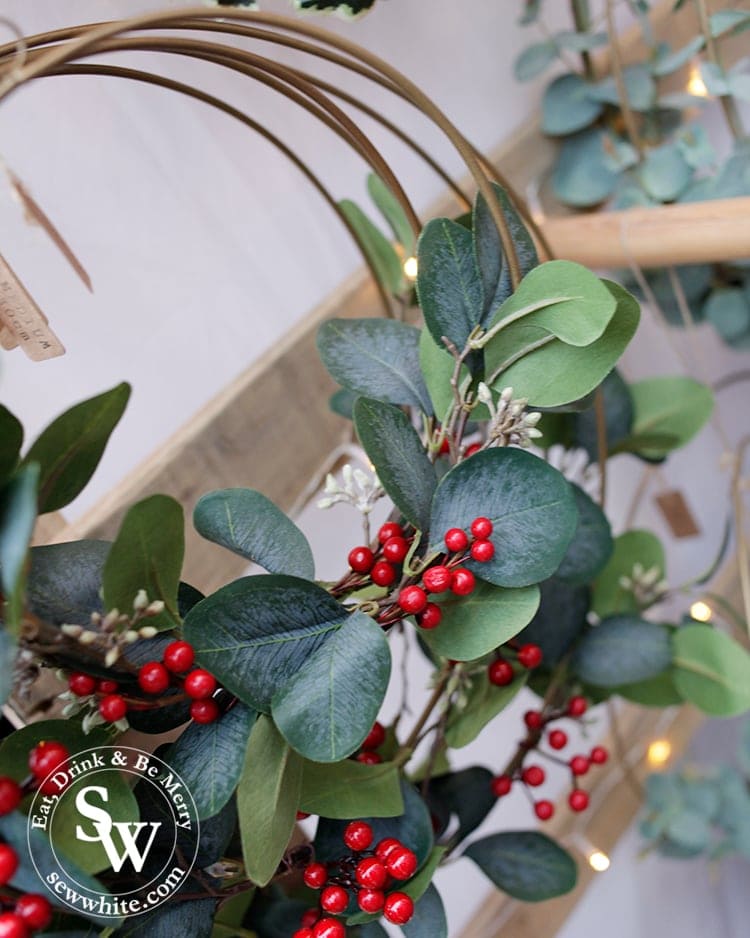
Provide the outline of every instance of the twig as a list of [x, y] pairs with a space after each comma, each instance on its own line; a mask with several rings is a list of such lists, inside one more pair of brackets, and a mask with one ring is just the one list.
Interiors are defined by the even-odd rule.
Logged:
[[612, 72], [616, 87], [623, 119], [629, 140], [642, 159], [644, 153], [644, 144], [640, 137], [636, 120], [631, 106], [625, 81], [623, 63], [614, 15], [614, 0], [607, 0], [606, 8], [607, 28], [610, 43]]
[[[706, 0], [694, 0], [699, 18], [701, 30], [705, 39], [707, 56], [710, 62], [723, 71], [723, 68], [716, 41], [711, 32], [710, 23]], [[735, 140], [740, 140], [744, 138], [745, 134], [739, 110], [733, 96], [729, 94], [718, 97], [731, 133]]]

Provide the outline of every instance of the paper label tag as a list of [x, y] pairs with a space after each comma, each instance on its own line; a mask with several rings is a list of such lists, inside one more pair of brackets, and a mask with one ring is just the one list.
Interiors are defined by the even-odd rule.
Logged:
[[700, 535], [700, 530], [684, 497], [679, 490], [671, 490], [655, 496], [655, 500], [665, 520], [676, 538], [682, 538]]
[[65, 354], [65, 348], [48, 324], [47, 319], [3, 257], [0, 255], [0, 340], [4, 348], [14, 347], [10, 342], [20, 345], [28, 357], [34, 361], [42, 361]]

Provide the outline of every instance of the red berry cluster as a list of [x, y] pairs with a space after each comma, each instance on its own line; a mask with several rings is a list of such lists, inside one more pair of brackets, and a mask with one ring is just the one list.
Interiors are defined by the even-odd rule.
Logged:
[[[50, 903], [44, 896], [34, 893], [25, 893], [15, 900], [0, 895], [0, 938], [28, 938], [33, 932], [44, 929], [49, 925], [52, 919], [52, 909]], [[2, 842], [0, 846], [0, 886], [5, 886], [14, 877], [19, 866], [19, 859], [15, 850], [9, 844]]]
[[[548, 730], [549, 724], [558, 719], [565, 717], [578, 719], [587, 711], [587, 701], [581, 696], [571, 696], [562, 710], [548, 712], [529, 710], [525, 714], [523, 719], [529, 733], [521, 745], [524, 757], [521, 763], [513, 773], [496, 776], [491, 783], [493, 793], [499, 798], [509, 794], [515, 781], [521, 781], [527, 792], [542, 785], [547, 776], [541, 765], [524, 765], [527, 754], [533, 750], [553, 762], [566, 766], [571, 773], [572, 789], [568, 797], [568, 803], [573, 812], [582, 812], [589, 806], [589, 794], [578, 786], [577, 780], [588, 772], [592, 765], [601, 765], [607, 762], [609, 754], [603, 746], [595, 746], [588, 755], [578, 754], [571, 756], [567, 761], [538, 748], [547, 729], [546, 742], [552, 750], [559, 751], [568, 745], [568, 734], [559, 728]], [[535, 801], [531, 796], [536, 816], [544, 822], [554, 815], [554, 803], [545, 799]]]
[[346, 931], [344, 924], [338, 919], [330, 916], [342, 915], [346, 912], [353, 894], [360, 910], [367, 913], [382, 913], [389, 922], [398, 925], [407, 924], [414, 912], [414, 902], [406, 893], [395, 891], [385, 894], [391, 881], [406, 881], [414, 875], [418, 864], [416, 855], [396, 838], [384, 838], [372, 849], [374, 836], [372, 828], [366, 821], [351, 821], [344, 830], [343, 840], [350, 854], [332, 863], [311, 862], [305, 869], [303, 878], [306, 886], [320, 891], [319, 908], [307, 910], [302, 917], [301, 927], [292, 938], [344, 938]]
[[400, 567], [409, 552], [412, 539], [406, 537], [402, 526], [393, 522], [387, 522], [380, 527], [377, 538], [378, 542], [376, 552], [366, 546], [357, 546], [350, 551], [348, 557], [349, 567], [356, 573], [367, 575], [374, 584], [383, 587], [388, 587], [396, 582], [400, 574]]
[[386, 733], [385, 729], [381, 723], [376, 721], [361, 746], [360, 752], [356, 756], [357, 761], [370, 765], [379, 764], [382, 760], [381, 756], [376, 750], [382, 746], [386, 738]]
[[[489, 665], [487, 671], [489, 682], [496, 686], [507, 686], [514, 680], [515, 672], [511, 662], [505, 657], [499, 657]], [[517, 663], [527, 670], [531, 670], [540, 666], [543, 660], [543, 654], [541, 649], [537, 644], [527, 643], [520, 646], [516, 653]]]

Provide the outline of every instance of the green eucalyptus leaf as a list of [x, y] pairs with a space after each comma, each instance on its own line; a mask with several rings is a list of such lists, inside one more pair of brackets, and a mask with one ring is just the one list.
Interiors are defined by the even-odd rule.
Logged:
[[744, 721], [740, 733], [740, 738], [737, 755], [737, 760], [741, 769], [746, 776], [750, 777], [750, 721]]
[[641, 183], [648, 194], [658, 202], [673, 202], [684, 191], [691, 179], [692, 171], [677, 143], [668, 143], [648, 151], [638, 172]]
[[323, 364], [337, 382], [351, 391], [389, 403], [419, 407], [427, 413], [431, 411], [430, 400], [421, 375], [419, 363], [419, 330], [400, 321], [373, 319], [332, 319], [323, 324], [318, 332], [317, 345]]
[[370, 220], [357, 204], [350, 200], [339, 201], [339, 207], [356, 233], [362, 248], [369, 259], [383, 288], [393, 294], [398, 294], [402, 288], [403, 276], [401, 261], [394, 247], [381, 231]]
[[14, 682], [14, 666], [17, 652], [17, 648], [12, 636], [5, 628], [0, 628], [0, 707], [4, 704], [10, 695]]
[[539, 589], [535, 585], [519, 589], [505, 589], [480, 581], [469, 597], [458, 597], [448, 594], [446, 600], [439, 603], [443, 615], [438, 628], [423, 633], [422, 637], [434, 652], [444, 657], [460, 661], [469, 661], [482, 657], [519, 633], [532, 619], [539, 605]]
[[514, 62], [513, 70], [516, 80], [523, 82], [532, 80], [541, 74], [558, 58], [558, 48], [555, 42], [551, 40], [535, 43], [525, 48]]
[[402, 247], [406, 256], [413, 254], [415, 246], [415, 235], [404, 210], [401, 204], [392, 191], [380, 177], [372, 173], [367, 176], [367, 186], [370, 197], [388, 223], [396, 240]]
[[305, 580], [279, 575], [262, 575], [238, 579], [212, 594], [191, 609], [184, 621], [184, 637], [195, 647], [197, 660], [215, 675], [224, 686], [251, 707], [264, 712], [269, 712], [273, 695], [294, 678], [310, 657], [331, 638], [347, 616], [347, 610], [320, 587]]
[[609, 521], [600, 507], [578, 486], [572, 485], [578, 511], [578, 523], [575, 534], [562, 561], [555, 574], [557, 578], [578, 585], [586, 584], [595, 578], [607, 563], [613, 551], [614, 547]]
[[166, 495], [153, 495], [132, 506], [125, 515], [116, 538], [110, 549], [102, 574], [102, 586], [106, 610], [117, 608], [126, 613], [133, 609], [133, 602], [140, 589], [145, 590], [150, 601], [161, 600], [166, 604], [163, 612], [149, 619], [149, 624], [159, 629], [173, 628], [180, 623], [177, 599], [184, 552], [184, 520], [182, 508], [176, 500]]
[[473, 677], [468, 693], [465, 708], [451, 710], [447, 723], [445, 736], [447, 745], [453, 748], [461, 748], [474, 741], [481, 732], [514, 698], [526, 681], [526, 674], [519, 675], [511, 684], [501, 687], [496, 686], [490, 683], [485, 669]]
[[645, 572], [655, 567], [659, 570], [658, 580], [665, 576], [665, 558], [664, 549], [659, 539], [648, 530], [631, 530], [617, 537], [614, 543], [614, 550], [606, 566], [596, 581], [592, 598], [592, 610], [602, 618], [617, 613], [636, 613], [638, 609], [632, 591], [624, 589], [620, 582], [621, 578], [632, 576], [634, 567], [639, 563]]
[[[623, 79], [630, 109], [637, 111], [647, 111], [653, 107], [656, 97], [656, 85], [648, 66], [641, 64], [625, 67], [623, 71]], [[620, 94], [617, 82], [613, 76], [608, 76], [590, 88], [589, 94], [592, 101], [621, 106]]]
[[577, 638], [584, 630], [587, 624], [586, 618], [589, 607], [589, 591], [586, 587], [575, 586], [553, 577], [540, 584], [541, 599], [538, 611], [530, 623], [518, 636], [518, 642], [538, 644], [542, 651], [544, 664], [548, 667], [554, 667], [567, 652]]
[[739, 73], [733, 73], [729, 75], [728, 82], [731, 95], [736, 99], [745, 102], [750, 102], [750, 75]]
[[455, 815], [458, 821], [458, 827], [451, 837], [452, 842], [459, 843], [480, 825], [495, 805], [497, 800], [491, 789], [493, 773], [484, 767], [472, 766], [459, 771], [433, 777], [430, 782], [428, 793], [428, 804], [433, 815], [444, 821], [444, 827], [448, 826], [451, 816]]
[[750, 329], [750, 298], [741, 288], [725, 288], [713, 290], [704, 305], [704, 315], [714, 326], [723, 339], [730, 343], [744, 334]]
[[[713, 411], [714, 399], [711, 390], [705, 385], [686, 376], [662, 376], [633, 383], [630, 388], [634, 406], [633, 438], [665, 435], [665, 445], [656, 444], [635, 449], [639, 454], [647, 458], [661, 458], [672, 450], [686, 445], [705, 425]], [[633, 448], [627, 439], [618, 445], [618, 451], [628, 451]]]
[[324, 764], [308, 761], [304, 763], [299, 807], [302, 811], [328, 818], [353, 819], [368, 814], [372, 816], [394, 817], [402, 815], [404, 811], [398, 768], [391, 762], [383, 762], [376, 765], [370, 765], [347, 759], [333, 764]]
[[600, 625], [588, 631], [576, 648], [572, 662], [575, 673], [584, 681], [598, 687], [612, 688], [649, 679], [663, 672], [672, 663], [672, 650], [669, 631], [666, 627], [640, 619], [634, 616], [618, 615], [603, 620]]
[[706, 625], [699, 624], [680, 627], [673, 636], [674, 660], [674, 684], [684, 699], [710, 715], [723, 717], [741, 714], [750, 709], [750, 654], [729, 636]]
[[355, 18], [367, 12], [373, 7], [375, 0], [294, 0], [295, 7], [299, 10], [305, 12], [335, 12], [343, 15], [348, 18]]
[[314, 560], [310, 546], [300, 530], [270, 499], [253, 489], [232, 488], [214, 491], [201, 497], [195, 508], [193, 518], [194, 526], [201, 536], [224, 547], [250, 561], [254, 561], [271, 573], [282, 574], [308, 579], [314, 579]]
[[464, 855], [471, 858], [497, 887], [516, 899], [533, 902], [546, 900], [567, 893], [575, 887], [577, 876], [576, 864], [572, 856], [547, 836], [535, 831], [514, 831], [495, 834], [472, 843], [466, 850]]
[[729, 31], [739, 32], [750, 27], [750, 11], [739, 9], [728, 9], [724, 10], [719, 10], [709, 16], [710, 29], [712, 37], [717, 37]]
[[102, 600], [100, 593], [104, 565], [111, 546], [109, 542], [96, 540], [84, 540], [34, 547], [30, 551], [31, 562], [27, 586], [27, 604], [33, 613], [46, 621], [56, 625], [67, 623], [85, 626], [90, 624], [91, 612], [103, 612]]
[[[634, 417], [634, 409], [629, 386], [615, 368], [604, 380], [600, 386], [604, 401], [607, 452], [611, 453], [616, 446], [630, 434]], [[598, 461], [599, 451], [596, 412], [595, 406], [574, 415], [573, 422], [574, 445], [584, 448], [592, 462]]]
[[448, 925], [444, 906], [439, 893], [434, 884], [430, 883], [424, 893], [415, 904], [413, 917], [408, 923], [402, 926], [402, 933], [409, 938], [448, 938]]
[[[443, 422], [455, 399], [450, 382], [454, 371], [454, 359], [445, 348], [438, 345], [432, 337], [429, 330], [425, 328], [421, 331], [419, 346], [420, 365], [429, 394], [434, 412], [439, 421]], [[467, 372], [465, 368], [461, 370], [464, 378]]]
[[667, 837], [682, 847], [691, 851], [702, 851], [708, 846], [711, 834], [711, 828], [706, 818], [695, 812], [688, 810], [684, 810], [675, 816], [669, 819], [666, 828]]
[[260, 714], [250, 734], [237, 793], [237, 804], [243, 856], [247, 876], [259, 886], [264, 886], [272, 879], [288, 845], [294, 827], [301, 788], [303, 761], [287, 744], [269, 717]]
[[554, 42], [559, 48], [578, 53], [591, 50], [605, 46], [608, 42], [608, 37], [606, 32], [590, 32], [562, 31], [554, 35]]
[[150, 938], [173, 938], [177, 935], [188, 936], [192, 938], [210, 938], [213, 934], [214, 918], [218, 899], [205, 899], [169, 902], [162, 905], [153, 912], [133, 918], [116, 931], [111, 938], [139, 938], [145, 934]]
[[692, 124], [683, 129], [676, 142], [687, 164], [693, 169], [698, 169], [712, 165], [716, 160], [716, 153], [707, 133], [704, 127], [699, 124]]
[[345, 388], [342, 388], [333, 393], [329, 399], [329, 406], [331, 411], [346, 419], [352, 420], [353, 405], [359, 395]]
[[437, 483], [435, 470], [417, 433], [404, 413], [394, 406], [366, 398], [358, 398], [354, 408], [354, 420], [357, 434], [387, 493], [404, 517], [414, 525], [417, 530], [426, 531], [429, 523], [431, 502]]
[[19, 469], [0, 490], [0, 583], [5, 600], [5, 622], [14, 629], [19, 623], [22, 609], [26, 562], [37, 516], [37, 497], [40, 474], [38, 464], [28, 464]]
[[552, 187], [557, 198], [566, 205], [581, 208], [591, 207], [607, 199], [615, 189], [620, 170], [612, 165], [611, 135], [600, 128], [593, 128], [564, 139], [552, 175]]
[[123, 382], [109, 391], [74, 406], [51, 423], [34, 442], [24, 458], [24, 464], [38, 463], [41, 468], [39, 495], [39, 513], [45, 513], [59, 510], [74, 500], [88, 482], [98, 465], [109, 438], [123, 414], [130, 395], [130, 386]]
[[648, 679], [625, 685], [616, 688], [616, 693], [626, 699], [644, 706], [663, 709], [672, 706], [680, 705], [683, 699], [675, 687], [671, 667], [660, 674]]
[[677, 50], [672, 51], [666, 43], [659, 51], [652, 64], [652, 73], [657, 77], [663, 77], [685, 66], [703, 47], [706, 41], [702, 34], [694, 37]]
[[699, 66], [700, 74], [709, 95], [719, 97], [730, 94], [730, 90], [727, 75], [719, 65], [709, 61], [702, 61]]
[[544, 133], [557, 136], [568, 135], [590, 126], [600, 115], [603, 109], [603, 104], [592, 96], [592, 86], [576, 73], [569, 73], [556, 78], [547, 86], [542, 101], [542, 129]]
[[23, 441], [23, 427], [16, 417], [6, 408], [0, 404], [0, 487], [14, 471], [19, 461], [21, 448]]
[[547, 578], [557, 569], [572, 539], [578, 521], [572, 489], [562, 475], [540, 459], [515, 447], [481, 451], [451, 469], [439, 483], [433, 499], [429, 551], [443, 550], [445, 532], [454, 527], [468, 529], [475, 517], [486, 516], [494, 523], [490, 539], [495, 547], [495, 556], [487, 562], [470, 561], [465, 565], [481, 578], [497, 586], [513, 587], [528, 586]]
[[354, 611], [328, 640], [312, 652], [287, 683], [278, 689], [272, 700], [272, 712], [275, 723], [289, 744], [306, 758], [316, 762], [335, 763], [351, 755], [362, 743], [372, 728], [386, 692], [391, 670], [391, 656], [387, 639], [381, 627], [368, 616]]

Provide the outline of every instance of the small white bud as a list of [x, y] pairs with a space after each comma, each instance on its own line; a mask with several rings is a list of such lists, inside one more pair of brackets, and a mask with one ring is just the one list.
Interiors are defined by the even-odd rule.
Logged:
[[477, 397], [480, 402], [489, 405], [492, 401], [492, 394], [488, 386], [484, 382], [480, 382], [477, 389]]
[[120, 611], [116, 608], [114, 608], [108, 612], [102, 621], [102, 628], [105, 630], [110, 630], [117, 622], [120, 616]]
[[543, 432], [535, 427], [530, 427], [526, 432], [526, 436], [530, 439], [534, 439], [539, 438], [543, 436]]
[[140, 589], [137, 594], [133, 602], [133, 607], [134, 611], [139, 612], [145, 610], [149, 603], [148, 596], [144, 589]]
[[629, 577], [625, 576], [619, 576], [618, 584], [622, 589], [629, 590], [632, 588], [632, 581]]
[[542, 415], [541, 412], [530, 412], [524, 416], [524, 424], [529, 427], [535, 427], [541, 419]]
[[130, 724], [126, 718], [122, 718], [114, 723], [115, 728], [120, 732], [125, 732], [130, 728]]
[[164, 611], [165, 605], [164, 601], [160, 600], [153, 600], [148, 606], [145, 611], [147, 616], [155, 616]]
[[351, 465], [347, 463], [343, 466], [342, 471], [342, 476], [344, 481], [345, 487], [348, 491], [352, 488], [353, 474], [353, 469]]
[[106, 653], [104, 661], [105, 667], [109, 668], [113, 666], [116, 662], [120, 656], [120, 650], [118, 646], [114, 646]]
[[131, 644], [138, 640], [139, 636], [137, 631], [130, 629], [122, 636], [122, 641], [127, 644]]
[[154, 637], [158, 634], [158, 630], [152, 626], [145, 626], [138, 630], [138, 635], [142, 638], [146, 639], [150, 639]]
[[100, 613], [96, 611], [91, 613], [90, 620], [91, 624], [98, 626], [102, 623], [102, 617]]
[[61, 627], [61, 631], [66, 635], [72, 638], [78, 638], [81, 634], [83, 632], [83, 628], [79, 625], [69, 624], [63, 624]]
[[329, 494], [334, 494], [339, 491], [339, 487], [337, 481], [334, 476], [329, 472], [326, 476], [324, 491]]
[[331, 507], [335, 504], [335, 500], [331, 498], [327, 497], [323, 497], [317, 501], [317, 507], [320, 509], [327, 509]]
[[78, 637], [78, 643], [85, 645], [91, 645], [96, 641], [98, 637], [96, 632], [90, 631], [83, 631]]
[[505, 387], [501, 393], [500, 399], [506, 403], [512, 400], [513, 396], [513, 387]]

